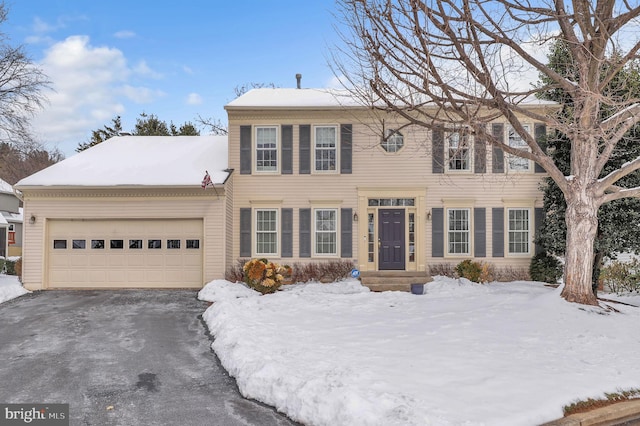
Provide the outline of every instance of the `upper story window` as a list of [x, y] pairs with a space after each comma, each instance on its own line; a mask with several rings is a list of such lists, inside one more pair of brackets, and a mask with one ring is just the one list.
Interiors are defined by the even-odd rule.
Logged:
[[387, 152], [394, 153], [399, 151], [403, 147], [404, 143], [404, 139], [403, 135], [399, 132], [392, 129], [390, 129], [385, 132], [385, 136], [381, 143], [382, 148]]
[[316, 126], [315, 129], [314, 152], [315, 171], [324, 172], [328, 171], [333, 172], [337, 171], [337, 158], [338, 138], [337, 140], [338, 131], [336, 126]]
[[255, 146], [256, 152], [256, 163], [255, 167], [257, 172], [278, 172], [278, 134], [276, 126], [261, 126], [255, 128], [255, 138], [256, 142]]
[[[530, 170], [530, 161], [527, 159], [512, 155], [508, 155], [507, 159], [508, 165], [508, 169], [511, 171], [526, 171]], [[508, 143], [510, 147], [522, 149], [527, 150], [528, 146], [526, 142], [522, 136], [515, 131], [512, 127], [508, 127]], [[530, 126], [525, 124], [523, 127], [528, 134], [530, 131]]]
[[446, 139], [448, 160], [446, 164], [449, 171], [471, 171], [471, 145], [469, 133], [462, 131], [452, 131], [447, 134]]

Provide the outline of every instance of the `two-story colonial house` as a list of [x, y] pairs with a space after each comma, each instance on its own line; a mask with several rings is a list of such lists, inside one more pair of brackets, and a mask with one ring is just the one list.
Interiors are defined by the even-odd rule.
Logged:
[[[231, 202], [227, 210], [227, 264], [237, 258], [266, 257], [289, 262], [320, 261], [344, 258], [353, 260], [361, 272], [402, 271], [427, 273], [431, 265], [442, 263], [456, 264], [465, 259], [483, 260], [494, 265], [526, 268], [535, 252], [534, 233], [541, 219], [542, 196], [538, 188], [544, 171], [529, 160], [508, 156], [472, 136], [462, 128], [448, 128], [432, 131], [396, 119], [391, 115], [362, 107], [338, 92], [308, 89], [255, 89], [226, 105], [229, 119], [229, 167], [233, 169]], [[519, 135], [500, 120], [487, 124], [495, 135], [513, 146], [526, 146]], [[532, 122], [524, 127], [538, 137], [547, 133], [544, 125]], [[541, 109], [554, 107], [546, 102], [533, 102], [527, 107]]]
[[[228, 140], [206, 137], [158, 138], [117, 137], [22, 180], [16, 186], [22, 193], [29, 222], [25, 227], [24, 283], [29, 289], [75, 287], [181, 287], [180, 270], [190, 271], [184, 286], [197, 288], [221, 276], [241, 259], [265, 258], [287, 264], [348, 260], [363, 273], [363, 280], [382, 275], [384, 283], [396, 275], [426, 282], [431, 267], [440, 264], [456, 264], [465, 259], [481, 260], [497, 267], [527, 268], [535, 251], [534, 234], [542, 215], [542, 195], [538, 188], [544, 173], [534, 162], [504, 154], [461, 128], [443, 127], [433, 131], [404, 122], [393, 115], [363, 107], [342, 93], [325, 89], [254, 89], [226, 105], [229, 128]], [[501, 120], [487, 123], [494, 135], [513, 146], [523, 147], [522, 138]], [[201, 190], [199, 177], [207, 170], [214, 176], [214, 189]], [[545, 126], [531, 121], [524, 127], [538, 138], [546, 133]], [[543, 112], [554, 104], [533, 101], [525, 106]], [[108, 175], [108, 179], [87, 178], [87, 170]], [[225, 144], [224, 149], [206, 147], [210, 144]], [[139, 167], [139, 173], [130, 173], [132, 167]]]

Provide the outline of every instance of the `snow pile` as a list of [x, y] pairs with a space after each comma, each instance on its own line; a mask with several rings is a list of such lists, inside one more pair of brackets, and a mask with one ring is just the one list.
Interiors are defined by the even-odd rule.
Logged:
[[222, 301], [228, 299], [242, 298], [258, 296], [261, 294], [260, 293], [248, 287], [241, 283], [234, 283], [224, 280], [214, 280], [199, 291], [198, 296], [199, 300], [214, 302]]
[[[530, 282], [478, 284], [439, 277], [427, 286], [425, 296], [396, 292], [373, 293], [366, 290], [354, 291], [360, 285], [355, 281], [330, 284], [310, 284], [290, 287], [273, 295], [239, 298], [232, 292], [215, 291], [216, 302], [203, 315], [215, 339], [212, 345], [223, 365], [236, 380], [243, 395], [265, 402], [298, 421], [312, 425], [524, 425], [539, 424], [562, 416], [562, 407], [578, 399], [603, 396], [604, 392], [640, 387], [640, 365], [637, 361], [640, 345], [637, 325], [640, 321], [640, 308], [615, 304], [620, 313], [610, 314], [564, 302], [559, 296], [559, 290]], [[219, 281], [206, 286], [226, 286]]]
[[17, 276], [10, 275], [0, 274], [0, 303], [16, 298], [24, 294], [29, 293], [29, 291], [25, 289], [19, 281]]

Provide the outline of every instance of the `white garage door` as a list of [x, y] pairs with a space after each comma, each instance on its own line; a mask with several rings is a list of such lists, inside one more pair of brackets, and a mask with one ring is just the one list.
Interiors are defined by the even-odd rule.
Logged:
[[203, 284], [202, 271], [203, 221], [199, 219], [176, 220], [50, 220], [48, 227], [47, 250], [48, 265], [47, 270], [49, 288], [81, 287], [86, 288], [98, 287], [119, 288], [200, 288]]

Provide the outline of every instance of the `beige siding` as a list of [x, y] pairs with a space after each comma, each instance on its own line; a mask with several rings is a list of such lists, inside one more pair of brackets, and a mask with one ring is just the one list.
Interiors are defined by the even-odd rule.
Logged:
[[[542, 194], [537, 190], [541, 179], [546, 174], [534, 173], [533, 163], [528, 172], [492, 174], [492, 148], [487, 146], [486, 173], [478, 174], [472, 172], [432, 174], [431, 132], [414, 126], [403, 128], [404, 146], [398, 153], [386, 153], [380, 145], [381, 126], [357, 111], [289, 110], [253, 111], [233, 111], [229, 112], [229, 166], [235, 169], [233, 196], [233, 223], [238, 225], [240, 208], [253, 208], [260, 206], [294, 209], [293, 237], [293, 258], [286, 262], [309, 261], [297, 257], [299, 252], [298, 228], [299, 224], [298, 209], [319, 206], [354, 209], [358, 214], [360, 222], [354, 223], [353, 244], [353, 258], [362, 269], [370, 268], [366, 261], [367, 215], [366, 199], [358, 198], [364, 189], [386, 193], [398, 198], [408, 195], [420, 194], [420, 204], [414, 209], [418, 222], [418, 257], [415, 267], [424, 270], [429, 264], [446, 262], [455, 263], [474, 256], [433, 258], [431, 250], [431, 224], [428, 213], [433, 208], [443, 208], [449, 203], [486, 208], [486, 260], [498, 266], [527, 267], [531, 255], [492, 258], [492, 226], [491, 207], [518, 206], [532, 208], [542, 206]], [[353, 174], [299, 174], [299, 128], [300, 124], [319, 125], [353, 124]], [[281, 124], [293, 125], [293, 175], [255, 173], [248, 175], [240, 175], [240, 125], [277, 125]], [[227, 258], [236, 259], [239, 255], [240, 229], [235, 225], [232, 234], [232, 252]], [[392, 120], [386, 120], [386, 128], [396, 128]]]
[[[223, 276], [224, 268], [225, 246], [223, 242], [225, 225], [224, 202], [224, 192], [217, 188], [218, 196], [214, 191], [166, 190], [147, 191], [133, 190], [58, 190], [52, 189], [35, 191], [24, 188], [25, 205], [24, 210], [25, 222], [23, 256], [24, 254], [23, 281], [28, 289], [42, 289], [48, 287], [48, 276], [45, 244], [49, 239], [48, 222], [56, 220], [96, 220], [195, 219], [203, 222], [203, 239], [201, 248], [203, 259], [202, 284]], [[30, 224], [29, 219], [33, 214], [36, 223]]]

